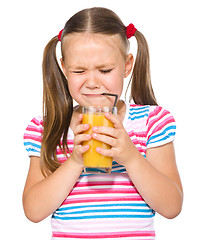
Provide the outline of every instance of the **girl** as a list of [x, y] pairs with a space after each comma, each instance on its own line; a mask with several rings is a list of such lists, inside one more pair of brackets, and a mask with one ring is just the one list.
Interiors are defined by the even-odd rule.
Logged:
[[[173, 143], [175, 132], [175, 121], [171, 114], [166, 110], [158, 106], [152, 88], [150, 79], [148, 46], [144, 37], [131, 23], [127, 28], [115, 13], [105, 8], [92, 8], [80, 11], [68, 20], [63, 30], [47, 44], [44, 52], [43, 67], [44, 90], [43, 97], [43, 117], [34, 118], [27, 128], [24, 137], [24, 143], [30, 157], [30, 167], [23, 195], [23, 205], [26, 216], [33, 222], [39, 222], [51, 214], [52, 232], [52, 239], [56, 240], [63, 239], [155, 239], [155, 233], [153, 224], [155, 211], [167, 218], [174, 218], [180, 213], [182, 206], [182, 187], [176, 164]], [[82, 124], [81, 106], [98, 105], [114, 105], [111, 97], [100, 95], [104, 93], [114, 93], [121, 97], [124, 78], [128, 76], [133, 67], [131, 87], [131, 97], [135, 104], [128, 103], [118, 99], [117, 105], [118, 115], [104, 114], [114, 125], [114, 128], [104, 127], [93, 127], [93, 134], [83, 134], [90, 126]], [[84, 174], [82, 154], [88, 150], [89, 146], [82, 146], [82, 142], [93, 138], [111, 145], [111, 149], [96, 148], [96, 151], [103, 155], [113, 157], [112, 173], [107, 175], [95, 174]], [[129, 51], [129, 39], [132, 35], [136, 38], [138, 45], [137, 55], [133, 69], [134, 57]], [[61, 41], [62, 60], [61, 58], [62, 71], [60, 68], [56, 56], [56, 48], [58, 41]], [[73, 99], [80, 105], [73, 108]]]

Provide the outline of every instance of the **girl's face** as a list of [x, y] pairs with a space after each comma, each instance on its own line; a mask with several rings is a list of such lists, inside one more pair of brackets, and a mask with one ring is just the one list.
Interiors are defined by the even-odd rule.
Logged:
[[70, 93], [73, 99], [82, 106], [97, 105], [105, 105], [112, 106], [115, 98], [101, 95], [103, 93], [112, 93], [117, 94], [120, 98], [123, 88], [123, 81], [128, 75], [132, 69], [133, 61], [133, 57], [130, 53], [128, 56], [123, 56], [121, 41], [119, 35], [111, 36], [113, 37], [101, 34], [79, 33], [75, 33], [65, 37], [63, 41], [63, 55], [64, 59], [61, 60], [63, 71], [67, 79]]

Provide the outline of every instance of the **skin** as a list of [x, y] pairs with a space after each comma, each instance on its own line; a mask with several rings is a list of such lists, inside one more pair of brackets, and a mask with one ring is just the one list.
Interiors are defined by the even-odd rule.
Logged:
[[[176, 164], [173, 142], [169, 143], [162, 146], [148, 149], [146, 153], [146, 159], [141, 155], [130, 139], [122, 124], [125, 114], [126, 109], [125, 105], [122, 101], [118, 100], [118, 115], [116, 116], [109, 113], [104, 116], [114, 123], [114, 128], [104, 127], [94, 127], [92, 135], [82, 133], [89, 128], [88, 124], [81, 124], [83, 115], [79, 113], [79, 109], [73, 112], [72, 120], [70, 126], [74, 133], [74, 148], [71, 156], [56, 171], [46, 178], [41, 174], [40, 167], [40, 158], [36, 157], [31, 157], [29, 171], [23, 194], [23, 204], [26, 216], [33, 222], [39, 222], [45, 218], [58, 208], [68, 195], [72, 189], [83, 169], [83, 161], [82, 154], [88, 150], [90, 146], [82, 146], [82, 142], [94, 138], [111, 145], [111, 149], [107, 149], [97, 148], [96, 150], [103, 155], [113, 157], [117, 162], [125, 167], [130, 178], [146, 202], [157, 212], [167, 218], [175, 218], [180, 212], [182, 207], [183, 197], [182, 186]], [[112, 36], [97, 34], [84, 33], [84, 34], [75, 33], [63, 38], [63, 49], [64, 55], [61, 61], [63, 71], [67, 79], [70, 92], [73, 98], [80, 106], [97, 105], [103, 104], [112, 106], [114, 99], [107, 96], [99, 95], [104, 92], [116, 93], [120, 97], [122, 92], [124, 79], [131, 72], [133, 65], [133, 57], [131, 53], [127, 55], [125, 51], [118, 35]], [[67, 185], [59, 184], [65, 181]]]

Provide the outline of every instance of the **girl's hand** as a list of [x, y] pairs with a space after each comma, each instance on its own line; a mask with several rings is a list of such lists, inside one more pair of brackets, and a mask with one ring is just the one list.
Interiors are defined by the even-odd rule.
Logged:
[[74, 146], [73, 151], [71, 155], [71, 158], [76, 162], [83, 167], [84, 167], [82, 154], [88, 150], [89, 149], [89, 145], [82, 146], [82, 142], [85, 141], [87, 141], [91, 139], [91, 135], [89, 134], [84, 134], [83, 132], [88, 130], [90, 126], [88, 125], [90, 124], [82, 124], [82, 120], [83, 116], [84, 115], [80, 114], [79, 113], [76, 126], [74, 130]]
[[109, 120], [114, 124], [114, 128], [108, 127], [97, 126], [92, 128], [93, 134], [92, 133], [92, 138], [96, 139], [110, 145], [112, 149], [104, 149], [99, 147], [95, 150], [99, 153], [105, 156], [109, 156], [111, 157], [117, 162], [121, 165], [124, 165], [126, 168], [126, 164], [131, 160], [141, 155], [131, 140], [129, 136], [123, 126], [123, 125], [118, 118], [118, 117], [110, 113], [105, 113], [105, 117]]
[[111, 145], [111, 149], [107, 150], [98, 147], [96, 151], [103, 155], [113, 157], [119, 164], [124, 166], [131, 180], [140, 194], [149, 206], [164, 217], [173, 218], [177, 216], [180, 212], [182, 207], [183, 197], [182, 185], [177, 168], [176, 163], [173, 143], [171, 142], [162, 146], [148, 149], [145, 159], [137, 149], [126, 132], [122, 124], [115, 115], [109, 114], [105, 114], [106, 118], [114, 124], [114, 128], [106, 127], [96, 127], [92, 128], [93, 132], [92, 137], [105, 143]]

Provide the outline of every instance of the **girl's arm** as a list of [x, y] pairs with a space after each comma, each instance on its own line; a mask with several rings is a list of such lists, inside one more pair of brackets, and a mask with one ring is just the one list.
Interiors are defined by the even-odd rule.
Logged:
[[71, 190], [76, 182], [82, 171], [82, 167], [80, 166], [74, 161], [70, 158], [64, 163], [52, 174], [46, 178], [42, 175], [40, 168], [40, 157], [30, 157], [30, 166], [24, 190], [23, 197], [23, 205], [25, 213], [28, 219], [34, 222], [38, 222], [42, 220], [48, 216], [58, 208], [68, 195]]
[[144, 158], [134, 145], [120, 121], [115, 115], [109, 114], [104, 114], [108, 119], [114, 123], [114, 128], [98, 127], [93, 127], [94, 134], [92, 134], [93, 138], [104, 142], [112, 146], [110, 150], [99, 148], [96, 149], [100, 154], [113, 157], [120, 165], [124, 165], [130, 178], [141, 195], [148, 205], [155, 210], [155, 211], [168, 218], [174, 218], [181, 212], [183, 197], [182, 186], [176, 164], [173, 144], [172, 142], [159, 147], [151, 148], [147, 150], [147, 159]]
[[89, 146], [81, 146], [81, 142], [88, 140], [90, 136], [82, 133], [82, 132], [88, 130], [89, 125], [80, 124], [82, 119], [82, 114], [79, 117], [79, 125], [75, 128], [74, 135], [75, 135], [74, 142], [74, 148], [72, 153], [70, 157], [54, 172], [46, 178], [42, 175], [40, 168], [40, 157], [30, 157], [30, 166], [24, 190], [23, 195], [23, 205], [26, 216], [33, 222], [38, 222], [42, 220], [48, 216], [56, 210], [66, 198], [72, 189], [80, 175], [83, 170], [83, 163], [82, 154], [88, 150]]
[[140, 193], [148, 204], [152, 208], [157, 212], [167, 218], [173, 218], [177, 216], [180, 212], [182, 207], [183, 197], [183, 193], [181, 181], [179, 175], [176, 164], [173, 144], [172, 142], [165, 145], [155, 148], [151, 148], [147, 150], [147, 160], [141, 155], [136, 155], [127, 162], [125, 166], [130, 177], [133, 182]]

